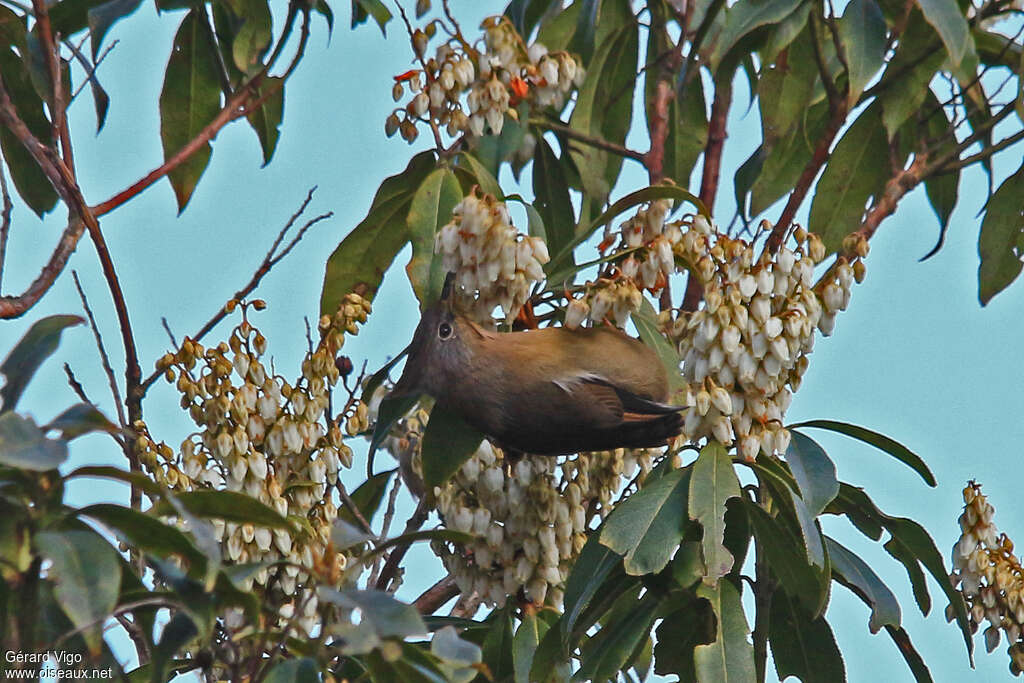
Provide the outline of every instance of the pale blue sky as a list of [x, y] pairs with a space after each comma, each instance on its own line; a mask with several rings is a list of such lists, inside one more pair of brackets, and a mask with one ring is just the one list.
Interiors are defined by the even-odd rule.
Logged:
[[[920, 520], [932, 534], [945, 558], [956, 539], [961, 490], [967, 478], [979, 479], [996, 510], [995, 524], [1024, 544], [1024, 498], [1019, 491], [1024, 422], [1020, 416], [1020, 363], [1013, 360], [1024, 336], [1024, 284], [1017, 283], [982, 310], [977, 302], [977, 213], [984, 199], [984, 176], [974, 171], [962, 192], [944, 250], [925, 264], [915, 262], [933, 246], [939, 228], [922, 190], [911, 194], [873, 239], [866, 283], [855, 287], [850, 309], [839, 317], [834, 337], [818, 340], [805, 381], [789, 412], [790, 422], [826, 417], [867, 426], [895, 438], [920, 454], [935, 472], [940, 486], [929, 490], [913, 472], [878, 451], [843, 438], [812, 432], [835, 460], [842, 480], [865, 487], [883, 511]], [[410, 54], [399, 23], [393, 22], [386, 42], [375, 25], [349, 32], [347, 2], [336, 2], [337, 24], [329, 46], [323, 21], [317, 16], [306, 59], [287, 87], [285, 124], [275, 159], [264, 169], [254, 133], [242, 121], [227, 127], [216, 140], [211, 164], [184, 214], [179, 218], [166, 180], [101, 221], [124, 287], [145, 372], [169, 347], [159, 319], [165, 315], [176, 335], [191, 334], [248, 279], [278, 231], [312, 185], [319, 185], [309, 215], [333, 209], [336, 217], [313, 228], [296, 250], [273, 270], [258, 293], [270, 306], [253, 320], [267, 334], [279, 373], [295, 376], [306, 344], [303, 317], [316, 318], [325, 260], [338, 242], [365, 214], [379, 181], [403, 168], [410, 155], [428, 144], [425, 136], [414, 148], [383, 136], [383, 121], [392, 108], [391, 76], [409, 68]], [[93, 137], [94, 117], [86, 92], [71, 110], [80, 178], [86, 198], [95, 204], [134, 181], [161, 161], [157, 107], [163, 69], [180, 11], [158, 20], [147, 2], [107, 37], [121, 40], [100, 71], [113, 101], [105, 131]], [[1010, 680], [1004, 646], [987, 656], [979, 638], [978, 669], [970, 671], [958, 629], [945, 622], [939, 589], [930, 584], [935, 608], [923, 619], [913, 602], [903, 567], [844, 522], [826, 521], [826, 531], [862, 554], [902, 600], [904, 623], [938, 682]], [[69, 270], [79, 270], [116, 368], [123, 357], [114, 315], [92, 245], [84, 238], [52, 292], [22, 319], [0, 325], [0, 355], [4, 354], [34, 320], [49, 314], [81, 312]], [[867, 633], [868, 608], [839, 586], [828, 611], [853, 682], [913, 679], [888, 637]], [[68, 360], [89, 394], [114, 415], [89, 330], [74, 328], [30, 387], [20, 407], [44, 422], [75, 400], [60, 366]], [[365, 357], [373, 369], [404, 346], [416, 324], [416, 306], [402, 268], [409, 256], [403, 252], [384, 285], [367, 329], [345, 346], [358, 365]], [[30, 212], [17, 209], [3, 281], [4, 293], [20, 291], [38, 272], [64, 225], [62, 209], [39, 222]], [[738, 84], [717, 209], [723, 223], [733, 216], [731, 174], [757, 143], [757, 110], [744, 115], [747, 86]], [[145, 403], [147, 421], [156, 436], [176, 445], [190, 428], [172, 388], [160, 382]], [[123, 458], [106, 436], [88, 436], [73, 443], [72, 464], [123, 463]], [[423, 547], [409, 556], [417, 564], [401, 594], [410, 600], [440, 576], [441, 564]], [[119, 487], [92, 483], [72, 485], [69, 499], [76, 504], [127, 498]], [[485, 3], [453, 3], [468, 32], [476, 28]], [[618, 193], [645, 184], [640, 168], [630, 162]], [[995, 167], [1000, 179], [1017, 168], [1020, 150], [1013, 147]], [[221, 338], [229, 327], [223, 323], [207, 341]], [[642, 130], [632, 145], [646, 146]], [[486, 3], [496, 13], [504, 3]], [[358, 482], [359, 467], [347, 480]]]

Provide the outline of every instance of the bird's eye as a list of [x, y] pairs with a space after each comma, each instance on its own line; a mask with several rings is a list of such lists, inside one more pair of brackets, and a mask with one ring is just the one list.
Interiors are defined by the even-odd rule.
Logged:
[[440, 324], [438, 330], [438, 334], [440, 339], [445, 340], [451, 337], [453, 332], [452, 326], [448, 322], [444, 322]]

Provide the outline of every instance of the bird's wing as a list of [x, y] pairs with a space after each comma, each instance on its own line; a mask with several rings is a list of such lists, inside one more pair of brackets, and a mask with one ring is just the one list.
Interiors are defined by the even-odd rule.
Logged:
[[596, 426], [612, 426], [624, 422], [649, 420], [664, 415], [681, 411], [683, 407], [666, 404], [650, 400], [613, 384], [601, 375], [594, 373], [579, 373], [558, 378], [552, 381], [562, 390], [578, 401], [581, 409], [585, 410], [591, 419], [598, 418], [601, 424]]

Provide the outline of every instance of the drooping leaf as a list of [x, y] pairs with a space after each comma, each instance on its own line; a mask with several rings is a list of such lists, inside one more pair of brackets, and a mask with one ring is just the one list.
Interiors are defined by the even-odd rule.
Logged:
[[685, 383], [680, 372], [681, 359], [675, 346], [668, 341], [658, 328], [657, 321], [657, 315], [648, 299], [644, 298], [641, 304], [641, 309], [631, 316], [634, 324], [641, 339], [646, 345], [653, 349], [665, 367], [671, 396], [679, 389], [684, 387]]
[[691, 479], [689, 470], [675, 470], [646, 484], [643, 488], [618, 505], [606, 521], [601, 531], [600, 538], [601, 543], [624, 558], [624, 567], [628, 574], [640, 576], [659, 572], [665, 567], [685, 533], [686, 524], [687, 494]]
[[661, 607], [662, 597], [651, 591], [640, 598], [633, 592], [624, 594], [609, 613], [600, 630], [581, 646], [581, 665], [573, 680], [586, 681], [601, 681], [614, 680], [618, 671], [628, 668], [630, 656], [646, 639]]
[[477, 183], [482, 191], [495, 197], [500, 200], [504, 198], [504, 195], [497, 180], [491, 171], [474, 156], [468, 152], [464, 151], [459, 153], [457, 158], [459, 162], [460, 166], [464, 166], [474, 177]]
[[886, 625], [886, 631], [907, 663], [917, 683], [933, 683], [933, 679], [922, 657], [913, 645], [907, 632], [903, 628]]
[[[40, 217], [56, 205], [58, 198], [57, 192], [30, 154], [7, 126], [0, 126], [0, 147], [16, 191], [29, 208]], [[7, 47], [1, 47], [0, 52], [0, 70], [3, 74], [4, 84], [21, 118], [32, 133], [45, 144], [52, 144], [52, 128], [43, 108], [43, 103], [32, 82], [24, 60]]]
[[801, 495], [812, 517], [818, 517], [839, 492], [839, 483], [836, 477], [835, 465], [822, 448], [814, 441], [799, 432], [793, 431], [791, 442], [785, 455], [791, 471], [798, 483]]
[[711, 48], [708, 60], [711, 70], [717, 72], [737, 45], [752, 32], [766, 26], [771, 26], [783, 20], [801, 4], [798, 0], [765, 0], [760, 2], [737, 3], [726, 10], [724, 14], [724, 25], [709, 47]]
[[121, 482], [137, 488], [153, 498], [161, 496], [161, 487], [147, 476], [139, 472], [130, 472], [110, 466], [82, 466], [65, 475], [65, 479], [71, 479], [84, 476], [108, 479]]
[[0, 366], [0, 372], [5, 378], [4, 386], [0, 391], [0, 413], [13, 410], [32, 377], [44, 360], [54, 353], [59, 343], [61, 334], [65, 328], [84, 323], [84, 319], [75, 315], [54, 315], [39, 320], [32, 325], [28, 331], [11, 350], [6, 358]]
[[22, 416], [12, 411], [0, 413], [0, 464], [18, 468], [36, 471], [45, 471], [57, 468], [68, 456], [66, 441], [47, 438], [30, 417]]
[[249, 74], [261, 68], [261, 58], [270, 45], [272, 37], [272, 19], [268, 0], [234, 0], [231, 7], [242, 23], [231, 44], [233, 64], [241, 73]]
[[98, 654], [101, 648], [103, 619], [111, 613], [116, 605], [121, 577], [121, 566], [120, 559], [115, 549], [97, 533], [90, 531], [69, 530], [65, 531], [48, 531], [35, 534], [36, 551], [51, 561], [56, 583], [55, 595], [64, 612], [77, 628], [83, 629], [82, 633], [93, 655]]
[[808, 230], [821, 236], [829, 253], [836, 251], [845, 237], [859, 227], [869, 197], [878, 195], [883, 188], [889, 171], [887, 163], [880, 161], [888, 159], [888, 145], [878, 106], [870, 106], [861, 114], [838, 142], [818, 183], [811, 206]]
[[367, 216], [347, 235], [330, 256], [327, 263], [320, 309], [322, 315], [333, 315], [346, 294], [355, 292], [368, 299], [374, 297], [390, 264], [410, 238], [405, 220], [415, 191], [434, 167], [434, 153], [429, 151], [414, 155], [405, 171], [384, 180], [377, 191]]
[[775, 591], [772, 596], [768, 635], [776, 670], [781, 681], [792, 675], [804, 683], [834, 683], [845, 681], [845, 665], [831, 628], [823, 616], [812, 617], [799, 602], [790, 597], [785, 591]]
[[[481, 661], [480, 657], [482, 648], [482, 660], [491, 672], [492, 676], [499, 680], [508, 680], [513, 677], [515, 668], [513, 650], [514, 645], [513, 622], [511, 615], [512, 605], [508, 604], [503, 608], [493, 610], [485, 622], [487, 627], [482, 645], [477, 648], [477, 661]], [[466, 648], [465, 656], [473, 654]], [[477, 674], [474, 670], [470, 680]], [[434, 652], [434, 645], [432, 641], [431, 647]], [[437, 635], [434, 641], [437, 642]]]
[[852, 591], [872, 609], [869, 621], [869, 630], [874, 634], [885, 625], [899, 627], [901, 623], [901, 609], [895, 596], [865, 561], [832, 538], [826, 537], [826, 543], [832, 564], [833, 575], [841, 583]]
[[1005, 180], [988, 201], [979, 237], [979, 254], [981, 262], [979, 268], [979, 300], [983, 306], [1016, 279], [1024, 265], [1024, 191], [1024, 164], [1016, 172]]
[[564, 613], [561, 624], [563, 634], [567, 636], [576, 628], [576, 621], [609, 580], [624, 575], [622, 557], [601, 542], [601, 533], [592, 533], [580, 553], [566, 581], [564, 596]]
[[165, 558], [170, 555], [177, 555], [188, 561], [190, 565], [199, 566], [205, 561], [203, 557], [184, 533], [176, 527], [166, 524], [152, 516], [121, 505], [100, 503], [80, 508], [76, 513], [95, 519], [116, 534], [119, 539], [143, 551]]
[[165, 673], [171, 660], [177, 652], [198, 635], [198, 629], [190, 616], [184, 611], [177, 611], [163, 628], [158, 642], [152, 654], [151, 683], [162, 683], [167, 680]]
[[[923, 261], [937, 253], [943, 244], [951, 215], [957, 203], [961, 173], [961, 169], [957, 168], [953, 172], [929, 175], [924, 181], [927, 198], [940, 222], [940, 235], [935, 247], [921, 259]], [[951, 122], [947, 120], [944, 108], [939, 103], [933, 93], [929, 92], [931, 96], [924, 106], [924, 110], [931, 114], [923, 124], [926, 142], [930, 148], [936, 145], [942, 153], [955, 143], [956, 138], [954, 129]], [[947, 145], [941, 145], [941, 141], [946, 141]]]
[[435, 404], [422, 439], [421, 457], [424, 485], [428, 491], [432, 491], [434, 487], [443, 485], [477, 449], [483, 439], [483, 435], [469, 425], [456, 413]]
[[338, 590], [321, 585], [317, 590], [317, 595], [321, 601], [361, 611], [362, 623], [367, 623], [379, 638], [397, 637], [402, 638], [427, 635], [428, 631], [421, 617], [414, 607], [401, 602], [386, 592], [374, 590]]
[[849, 95], [848, 100], [851, 105], [857, 101], [866, 86], [875, 76], [879, 69], [883, 66], [886, 48], [886, 27], [883, 15], [875, 0], [852, 0], [846, 7], [838, 24], [839, 42], [843, 49], [848, 68]]
[[720, 581], [714, 586], [701, 583], [696, 594], [709, 602], [718, 620], [716, 640], [709, 644], [697, 645], [694, 649], [695, 676], [700, 682], [719, 681], [733, 683], [753, 683], [755, 676], [753, 649], [748, 639], [750, 632], [743, 610], [739, 592], [730, 581]]
[[880, 84], [883, 89], [879, 96], [882, 113], [882, 122], [891, 140], [906, 120], [918, 112], [928, 94], [929, 86], [937, 71], [942, 65], [945, 57], [932, 30], [920, 15], [915, 12], [910, 15], [907, 26], [894, 55], [887, 65]]
[[787, 57], [784, 62], [763, 68], [757, 83], [759, 107], [761, 111], [763, 144], [770, 150], [778, 140], [786, 136], [800, 120], [810, 105], [819, 76], [812, 49], [811, 25], [809, 24], [787, 49]]
[[[374, 515], [379, 508], [384, 497], [391, 477], [397, 470], [391, 469], [376, 474], [368, 478], [358, 487], [350, 493], [349, 497], [366, 520], [372, 524]], [[344, 502], [338, 509], [338, 518], [353, 524], [357, 523], [355, 516]]]
[[919, 474], [929, 486], [936, 486], [934, 475], [920, 457], [901, 444], [886, 436], [863, 427], [843, 422], [828, 420], [812, 420], [791, 425], [790, 429], [808, 427], [824, 429], [844, 434], [869, 444], [889, 454], [896, 459], [905, 464]]
[[533, 189], [535, 197], [534, 206], [543, 219], [548, 240], [548, 247], [551, 253], [556, 253], [571, 242], [575, 228], [575, 218], [569, 195], [569, 190], [562, 167], [550, 146], [544, 139], [537, 139], [533, 170]]
[[951, 63], [956, 67], [973, 49], [973, 43], [966, 18], [955, 0], [917, 0], [916, 4], [921, 10], [925, 18], [934, 28], [941, 38]]
[[689, 482], [689, 502], [688, 517], [703, 526], [702, 552], [707, 573], [703, 582], [711, 586], [731, 570], [735, 559], [723, 544], [724, 537], [726, 504], [729, 499], [741, 496], [740, 485], [730, 458], [721, 444], [711, 442], [701, 450]]
[[256, 134], [261, 146], [264, 166], [269, 163], [276, 149], [280, 133], [280, 127], [283, 119], [284, 99], [284, 81], [281, 77], [266, 76], [256, 90], [256, 98], [267, 98], [260, 106], [247, 114], [246, 118], [249, 124]]
[[654, 648], [655, 673], [663, 675], [677, 675], [682, 683], [698, 683], [695, 667], [694, 651], [697, 646], [714, 643], [717, 637], [717, 619], [709, 601], [704, 599], [697, 599], [666, 615], [656, 630], [656, 644]]
[[[360, 23], [366, 20], [367, 16], [372, 16], [374, 20], [380, 28], [386, 38], [386, 26], [393, 16], [385, 4], [380, 0], [352, 0], [353, 13], [352, 18], [351, 27], [354, 28]], [[359, 11], [357, 14], [357, 7]]]
[[435, 236], [440, 227], [451, 221], [453, 208], [462, 200], [462, 191], [455, 175], [449, 168], [438, 168], [426, 177], [413, 196], [406, 221], [412, 245], [412, 257], [405, 268], [411, 284], [423, 310], [438, 300], [444, 277], [439, 256], [435, 257]]
[[[182, 21], [175, 37], [160, 96], [161, 139], [166, 160], [171, 158], [198, 135], [220, 112], [221, 90], [217, 74], [219, 69], [209, 25], [204, 15], [198, 10], [191, 10]], [[179, 213], [184, 209], [209, 162], [212, 148], [207, 141], [186, 160], [168, 173], [168, 178], [176, 195]]]
[[87, 15], [87, 20], [90, 31], [91, 48], [93, 60], [97, 59], [103, 39], [111, 27], [120, 19], [133, 13], [141, 5], [141, 0], [110, 0], [88, 10]]
[[44, 427], [45, 431], [54, 430], [61, 431], [61, 439], [70, 440], [90, 432], [101, 431], [112, 433], [118, 432], [119, 428], [108, 419], [93, 405], [85, 403], [77, 403], [63, 412]]

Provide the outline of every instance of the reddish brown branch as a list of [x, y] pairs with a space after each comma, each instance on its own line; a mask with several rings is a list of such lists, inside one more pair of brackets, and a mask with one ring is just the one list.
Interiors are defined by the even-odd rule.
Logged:
[[8, 240], [10, 227], [11, 213], [13, 208], [5, 176], [2, 167], [0, 167], [0, 191], [2, 191], [2, 198], [3, 204], [0, 213], [0, 281], [2, 281]]
[[74, 164], [69, 131], [67, 125], [62, 78], [60, 67], [61, 63], [54, 38], [45, 0], [33, 0], [32, 3], [40, 40], [51, 81], [52, 89], [50, 104], [54, 140], [59, 140], [63, 154], [64, 163], [74, 178]]
[[449, 575], [439, 581], [423, 593], [413, 602], [413, 606], [423, 615], [428, 615], [432, 614], [449, 601], [460, 594], [460, 590], [456, 584], [454, 577]]
[[887, 181], [884, 191], [869, 210], [861, 226], [854, 234], [859, 234], [868, 239], [872, 237], [882, 220], [894, 213], [899, 201], [909, 192], [921, 182], [928, 173], [927, 155], [918, 155], [908, 168], [897, 172]]

